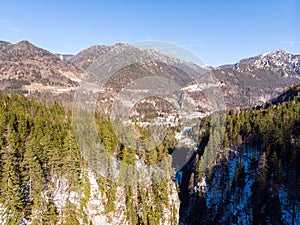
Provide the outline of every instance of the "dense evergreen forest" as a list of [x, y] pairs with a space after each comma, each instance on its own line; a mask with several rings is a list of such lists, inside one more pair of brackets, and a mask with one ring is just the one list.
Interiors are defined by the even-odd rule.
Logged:
[[[62, 107], [56, 103], [48, 107], [43, 104], [32, 99], [28, 99], [22, 95], [15, 95], [1, 94], [0, 99], [0, 126], [1, 166], [1, 193], [0, 200], [2, 224], [20, 224], [20, 221], [24, 221], [28, 220], [35, 224], [55, 224], [58, 220], [58, 214], [52, 201], [52, 195], [54, 187], [52, 182], [54, 178], [64, 175], [69, 179], [69, 189], [78, 189], [84, 180], [80, 175], [82, 161], [70, 128], [70, 114], [66, 115]], [[75, 213], [74, 208], [70, 207], [65, 216], [65, 221], [69, 221]]]
[[[286, 101], [281, 101], [281, 98], [256, 109], [251, 108], [230, 110], [227, 116], [226, 130], [223, 145], [214, 163], [204, 171], [200, 169], [200, 160], [206, 147], [199, 149], [196, 155], [184, 169], [184, 184], [181, 188], [182, 190], [181, 199], [183, 203], [181, 207], [181, 220], [186, 224], [286, 224], [300, 224], [300, 98], [299, 91], [290, 92], [294, 95], [286, 97]], [[208, 130], [211, 129], [212, 120], [208, 117], [203, 120]], [[205, 132], [202, 136], [202, 140], [213, 138], [213, 133]]]
[[[30, 223], [35, 224], [92, 224], [87, 214], [86, 205], [90, 198], [90, 183], [87, 177], [88, 164], [81, 155], [75, 140], [71, 124], [71, 113], [67, 112], [57, 103], [48, 106], [43, 103], [15, 94], [0, 94], [0, 101], [0, 215], [1, 224], [13, 225]], [[177, 213], [168, 198], [169, 194], [169, 186], [173, 183], [171, 177], [163, 181], [145, 186], [138, 186], [126, 185], [98, 176], [97, 180], [100, 190], [104, 195], [103, 202], [106, 214], [114, 210], [118, 187], [124, 187], [126, 206], [125, 212], [127, 220], [132, 224], [158, 224], [164, 220], [164, 208], [171, 212], [171, 223], [176, 224]], [[168, 151], [175, 146], [174, 132], [169, 131], [163, 143], [151, 152], [138, 153], [121, 145], [113, 132], [112, 126], [107, 118], [96, 116], [98, 132], [105, 146], [123, 163], [136, 165], [136, 155], [139, 154], [146, 164], [155, 164], [169, 156]], [[58, 182], [67, 182], [67, 196], [63, 206], [59, 208], [54, 203], [54, 196]], [[79, 194], [77, 201], [72, 200], [71, 192]]]

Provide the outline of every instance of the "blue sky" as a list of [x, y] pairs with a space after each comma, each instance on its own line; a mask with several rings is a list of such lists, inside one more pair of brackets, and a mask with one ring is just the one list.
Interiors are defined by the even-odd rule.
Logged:
[[220, 1], [214, 0], [196, 1], [160, 1], [156, 0], [148, 1], [93, 1], [55, 1], [28, 1], [0, 0], [0, 40], [6, 40], [14, 43], [26, 39], [38, 46], [46, 49], [54, 53], [76, 53], [83, 49], [95, 44], [101, 44], [110, 45], [117, 42], [133, 42], [147, 40], [158, 40], [171, 42], [183, 46], [195, 53], [204, 63], [216, 66], [228, 63], [234, 63], [240, 59], [281, 48], [293, 53], [300, 54], [300, 1], [294, 0], [277, 1], [265, 0], [239, 0]]

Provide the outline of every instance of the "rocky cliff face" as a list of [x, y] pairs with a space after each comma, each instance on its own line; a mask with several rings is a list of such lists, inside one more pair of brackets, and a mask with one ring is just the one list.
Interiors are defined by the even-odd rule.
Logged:
[[[92, 170], [87, 170], [82, 172], [85, 174], [87, 179], [85, 186], [89, 187], [82, 193], [69, 190], [69, 184], [67, 179], [63, 177], [58, 177], [53, 180], [54, 185], [53, 194], [53, 201], [59, 213], [60, 220], [57, 224], [63, 224], [63, 217], [66, 209], [69, 204], [75, 205], [78, 211], [84, 206], [84, 210], [79, 217], [83, 218], [85, 217], [88, 224], [101, 225], [131, 225], [132, 223], [127, 214], [128, 212], [126, 200], [125, 187], [121, 185], [116, 187], [116, 197], [113, 203], [115, 207], [110, 211], [107, 210], [107, 204], [109, 200], [107, 194], [99, 185], [98, 178]], [[179, 209], [180, 203], [175, 185], [171, 180], [168, 184], [169, 186], [168, 193], [168, 205], [164, 205], [164, 211], [163, 215], [159, 220], [159, 225], [177, 224], [179, 217]], [[138, 189], [140, 188], [144, 191], [149, 190], [151, 193], [151, 185], [144, 184], [140, 187], [134, 187], [132, 188], [136, 188], [136, 193], [130, 200], [132, 203], [136, 201], [138, 202]], [[155, 205], [155, 199], [148, 198], [149, 208], [151, 204]], [[89, 196], [84, 196], [87, 200], [83, 203], [81, 200], [83, 194]], [[138, 209], [138, 214], [142, 213], [142, 208]], [[84, 220], [81, 220], [81, 224], [85, 225]]]

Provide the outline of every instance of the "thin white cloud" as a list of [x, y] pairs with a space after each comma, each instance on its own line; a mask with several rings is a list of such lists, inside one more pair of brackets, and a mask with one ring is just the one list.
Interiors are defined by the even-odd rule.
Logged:
[[10, 26], [9, 22], [5, 19], [0, 19], [0, 28], [6, 31], [8, 31], [16, 33], [20, 33], [21, 31], [21, 30], [15, 27], [11, 26]]
[[290, 47], [291, 48], [296, 47], [300, 45], [300, 41], [283, 41], [283, 43], [286, 47]]
[[7, 29], [9, 30], [9, 31], [17, 33], [21, 32], [22, 31], [17, 28], [12, 27]]

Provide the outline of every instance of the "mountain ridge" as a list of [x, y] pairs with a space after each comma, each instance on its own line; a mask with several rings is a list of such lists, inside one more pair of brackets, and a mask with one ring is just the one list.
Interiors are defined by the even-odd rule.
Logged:
[[70, 78], [80, 79], [83, 75], [83, 70], [77, 66], [66, 61], [60, 60], [60, 58], [48, 51], [32, 44], [28, 41], [21, 41], [15, 44], [6, 44], [6, 47], [0, 51], [0, 82], [2, 90], [24, 90], [47, 89], [51, 86], [56, 87], [73, 87], [76, 85]]
[[[116, 71], [117, 76], [113, 76], [108, 83], [110, 85], [117, 85], [116, 89], [120, 89], [133, 80], [151, 74], [155, 71], [170, 79], [181, 82], [182, 87], [189, 91], [190, 95], [197, 99], [204, 94], [189, 87], [195, 83], [190, 83], [193, 79], [193, 73], [205, 74], [207, 67], [203, 68], [167, 55], [155, 50], [140, 50], [126, 43], [117, 43], [111, 46], [103, 45], [94, 45], [87, 48], [74, 55], [54, 54], [46, 50], [35, 46], [28, 41], [21, 41], [15, 44], [3, 41], [0, 44], [0, 86], [2, 90], [7, 91], [44, 91], [57, 92], [58, 88], [64, 91], [71, 91], [77, 86], [88, 69], [95, 62], [99, 64], [107, 59], [105, 57], [117, 55], [127, 49], [137, 56], [139, 54], [150, 61], [136, 66], [129, 65], [127, 69], [122, 68], [121, 71]], [[275, 97], [279, 94], [287, 87], [296, 84], [300, 82], [300, 67], [299, 65], [300, 55], [294, 55], [281, 49], [271, 52], [262, 54], [241, 60], [234, 64], [212, 67], [209, 68], [213, 73], [218, 83], [224, 94], [225, 102], [229, 108], [260, 105]], [[202, 83], [201, 81], [195, 80], [194, 82]], [[151, 59], [156, 61], [151, 63]], [[159, 71], [159, 67], [164, 69]]]

